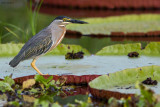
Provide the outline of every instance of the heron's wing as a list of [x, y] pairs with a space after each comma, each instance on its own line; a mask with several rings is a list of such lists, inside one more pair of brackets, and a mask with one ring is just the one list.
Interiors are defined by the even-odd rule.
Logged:
[[29, 42], [25, 47], [23, 50], [22, 54], [23, 56], [22, 60], [23, 60], [35, 57], [45, 53], [50, 49], [53, 43], [52, 41], [52, 37], [51, 33], [48, 33], [46, 36], [46, 33], [41, 33], [43, 34], [39, 35], [36, 37], [32, 39], [31, 38], [31, 42], [30, 40]]

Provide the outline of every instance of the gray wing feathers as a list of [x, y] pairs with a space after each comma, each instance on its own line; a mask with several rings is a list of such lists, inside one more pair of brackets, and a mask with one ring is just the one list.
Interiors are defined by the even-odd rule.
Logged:
[[52, 45], [52, 40], [50, 36], [46, 36], [48, 37], [43, 37], [39, 38], [33, 43], [28, 46], [24, 51], [23, 53], [24, 59], [23, 60], [38, 56], [45, 53], [49, 50]]
[[40, 55], [45, 53], [51, 48], [52, 44], [52, 36], [51, 32], [47, 31], [49, 32], [46, 31], [42, 31], [40, 32], [29, 40], [22, 48], [20, 52], [18, 54], [9, 64], [10, 65], [13, 67], [17, 66], [19, 62], [25, 60], [25, 59], [34, 58]]

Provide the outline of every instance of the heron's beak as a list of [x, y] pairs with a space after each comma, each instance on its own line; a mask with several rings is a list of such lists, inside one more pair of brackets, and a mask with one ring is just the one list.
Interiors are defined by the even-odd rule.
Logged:
[[69, 21], [72, 23], [84, 24], [88, 24], [88, 22], [78, 20], [72, 19]]

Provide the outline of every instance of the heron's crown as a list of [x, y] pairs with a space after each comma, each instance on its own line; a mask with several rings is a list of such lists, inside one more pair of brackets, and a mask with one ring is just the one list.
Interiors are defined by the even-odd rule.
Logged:
[[83, 24], [87, 24], [87, 22], [73, 19], [69, 18], [71, 17], [63, 16], [59, 16], [54, 19], [55, 20], [63, 20], [63, 23], [67, 24], [66, 23], [68, 24], [69, 23], [74, 23]]
[[59, 16], [54, 19], [55, 20], [65, 20], [63, 21], [67, 20], [71, 20], [71, 18], [66, 16]]

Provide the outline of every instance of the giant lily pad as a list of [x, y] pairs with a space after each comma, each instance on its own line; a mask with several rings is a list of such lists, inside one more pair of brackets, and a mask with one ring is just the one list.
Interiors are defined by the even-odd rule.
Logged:
[[160, 42], [150, 42], [145, 48], [145, 49], [140, 52], [144, 55], [160, 55]]
[[[155, 65], [151, 66], [148, 66], [136, 68], [127, 69], [113, 73], [112, 73], [108, 75], [103, 75], [99, 77], [98, 77], [90, 82], [89, 85], [94, 91], [91, 92], [96, 96], [99, 96], [100, 98], [99, 91], [96, 90], [100, 90], [105, 92], [104, 93], [110, 92], [107, 94], [110, 95], [109, 93], [115, 94], [116, 96], [121, 95], [122, 95], [121, 98], [124, 95], [130, 94], [131, 95], [137, 93], [138, 93], [138, 88], [137, 90], [134, 86], [137, 81], [141, 82], [147, 78], [150, 77], [154, 80], [160, 81], [160, 66], [156, 66]], [[160, 91], [160, 84], [159, 82], [157, 86], [147, 86], [149, 87], [155, 91], [156, 93], [160, 94], [159, 89]], [[107, 95], [102, 95], [105, 96], [107, 99]]]
[[82, 26], [76, 25], [72, 25], [68, 26], [69, 31], [70, 30], [73, 30], [81, 32], [83, 34], [105, 34], [110, 35], [112, 31], [113, 32], [122, 32], [126, 33], [137, 32], [143, 32], [145, 33], [151, 31], [159, 31], [160, 29], [160, 23], [159, 18], [160, 20], [160, 15], [152, 14], [144, 14], [140, 15], [132, 15], [116, 16], [104, 18], [93, 18], [81, 19], [87, 22], [89, 22], [89, 24], [85, 25], [80, 25]]
[[[140, 58], [129, 58], [126, 56], [98, 56], [94, 55], [90, 56], [84, 56], [84, 58], [79, 60], [67, 60], [66, 61], [65, 56], [57, 56], [51, 55], [53, 56], [47, 56], [41, 57], [37, 60], [36, 64], [42, 73], [47, 74], [47, 73], [51, 75], [75, 75], [79, 76], [84, 75], [102, 75], [110, 73], [114, 73], [114, 72], [122, 70], [128, 68], [132, 68], [146, 66], [155, 65], [159, 65], [160, 63], [160, 57], [140, 56]], [[13, 74], [13, 78], [25, 76], [30, 75], [34, 75], [37, 73], [30, 65], [30, 64], [32, 60], [27, 60], [22, 62], [15, 68], [10, 67], [8, 63], [13, 58], [0, 58], [0, 70], [1, 68], [0, 74], [1, 72], [0, 78], [4, 78], [3, 77], [11, 74], [12, 73]]]
[[118, 44], [104, 47], [103, 49], [96, 53], [96, 55], [126, 55], [130, 52], [136, 51], [140, 52], [141, 48], [141, 44], [139, 43], [135, 43], [133, 44]]
[[[67, 45], [62, 44], [58, 45], [55, 49], [52, 49], [54, 50], [50, 52], [46, 55], [64, 55], [68, 52], [72, 52], [73, 51], [75, 52], [82, 51], [86, 54], [90, 54], [89, 53], [85, 48], [84, 50], [81, 46], [77, 45]], [[10, 43], [6, 44], [0, 44], [0, 57], [9, 56], [15, 56], [20, 50], [24, 44], [19, 44]]]
[[108, 46], [105, 47], [96, 53], [96, 55], [126, 55], [130, 52], [134, 52], [135, 51], [140, 53], [140, 55], [144, 55], [155, 56], [159, 56], [160, 54], [160, 49], [159, 45], [160, 47], [160, 42], [152, 42], [148, 44], [145, 48], [146, 49], [141, 50], [141, 46], [142, 47], [140, 43], [128, 44], [119, 44]]

